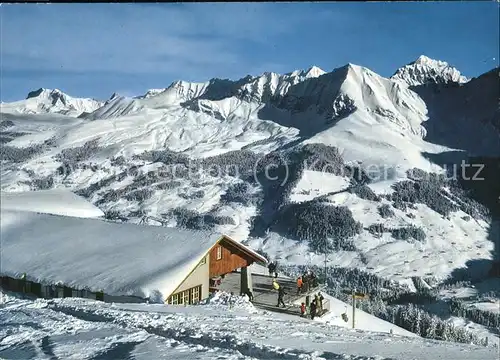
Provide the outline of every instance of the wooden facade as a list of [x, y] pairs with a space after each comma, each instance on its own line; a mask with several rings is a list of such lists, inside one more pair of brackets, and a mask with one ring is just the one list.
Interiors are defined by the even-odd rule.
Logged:
[[7, 276], [0, 276], [0, 288], [6, 291], [10, 291], [22, 294], [28, 297], [49, 299], [56, 298], [74, 297], [92, 299], [107, 302], [130, 303], [141, 303], [146, 300], [135, 296], [111, 296], [101, 291], [94, 292], [87, 289], [75, 289], [62, 284], [58, 285], [49, 285], [23, 279], [14, 278]]
[[226, 274], [243, 267], [249, 266], [254, 262], [252, 258], [247, 255], [242, 251], [223, 238], [219, 243], [214, 246], [210, 251], [209, 270], [209, 276], [212, 278]]

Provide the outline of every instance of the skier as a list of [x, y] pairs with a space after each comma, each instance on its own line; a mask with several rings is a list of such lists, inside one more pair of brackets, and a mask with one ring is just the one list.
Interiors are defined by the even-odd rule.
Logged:
[[280, 306], [280, 303], [284, 309], [286, 306], [283, 299], [285, 294], [286, 294], [283, 287], [279, 287], [278, 292], [278, 304], [275, 306], [278, 307]]
[[317, 307], [316, 302], [317, 301], [313, 300], [310, 305], [310, 308], [311, 320], [314, 320], [315, 315], [316, 317], [316, 313]]

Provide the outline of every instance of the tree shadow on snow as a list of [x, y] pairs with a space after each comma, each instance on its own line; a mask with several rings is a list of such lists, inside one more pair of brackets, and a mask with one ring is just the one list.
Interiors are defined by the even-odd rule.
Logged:
[[14, 345], [5, 349], [0, 349], [0, 358], [5, 360], [32, 359], [36, 359], [39, 355], [37, 350], [34, 344], [30, 340], [22, 343]]
[[131, 360], [135, 358], [131, 353], [140, 342], [126, 342], [124, 343], [118, 343], [114, 344], [111, 348], [106, 350], [91, 358], [90, 360], [105, 360], [114, 359]]
[[46, 336], [42, 339], [41, 344], [41, 348], [43, 353], [51, 360], [57, 360], [57, 358], [54, 353], [54, 345], [52, 341], [50, 340], [49, 336]]

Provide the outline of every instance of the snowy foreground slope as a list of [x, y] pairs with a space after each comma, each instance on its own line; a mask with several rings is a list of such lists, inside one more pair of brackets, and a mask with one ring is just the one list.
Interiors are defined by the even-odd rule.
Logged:
[[70, 299], [59, 299], [51, 301], [18, 300], [2, 293], [0, 305], [0, 321], [5, 325], [0, 328], [0, 357], [4, 359], [126, 359], [283, 359], [323, 359], [380, 360], [384, 359], [419, 360], [473, 360], [497, 359], [498, 349], [426, 340], [419, 338], [362, 330], [345, 329], [330, 323], [319, 323], [297, 317], [265, 313], [240, 300], [231, 308], [223, 301], [215, 299], [207, 305], [184, 307], [157, 305], [106, 304], [93, 301]]

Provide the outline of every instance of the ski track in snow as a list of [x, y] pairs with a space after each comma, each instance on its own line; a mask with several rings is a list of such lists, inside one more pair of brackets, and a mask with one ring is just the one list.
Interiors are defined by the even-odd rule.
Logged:
[[0, 309], [0, 319], [3, 325], [0, 329], [0, 358], [13, 359], [134, 359], [287, 359], [334, 359], [353, 360], [414, 359], [494, 359], [497, 349], [434, 341], [423, 339], [341, 328], [296, 317], [269, 313], [264, 311], [252, 311], [240, 306], [232, 307], [207, 305], [184, 307], [175, 307], [162, 305], [108, 304], [83, 299], [29, 300], [19, 300], [8, 297]]

